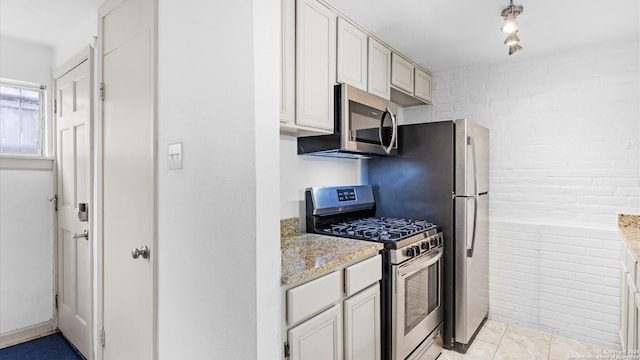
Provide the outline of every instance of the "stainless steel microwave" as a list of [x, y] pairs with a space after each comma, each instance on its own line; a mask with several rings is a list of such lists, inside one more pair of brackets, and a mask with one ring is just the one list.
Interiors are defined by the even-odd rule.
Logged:
[[346, 84], [336, 84], [334, 88], [335, 103], [334, 118], [334, 134], [303, 137], [298, 138], [297, 146], [299, 156], [304, 154], [322, 156], [356, 158], [369, 158], [373, 156], [384, 156], [397, 154], [398, 137], [397, 139], [398, 126], [396, 117], [397, 105], [390, 101], [366, 92]]

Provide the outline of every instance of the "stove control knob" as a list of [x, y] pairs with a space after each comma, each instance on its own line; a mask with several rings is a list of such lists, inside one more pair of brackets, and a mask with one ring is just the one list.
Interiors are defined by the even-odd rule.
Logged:
[[407, 257], [411, 257], [415, 256], [414, 248], [410, 247], [406, 249], [406, 255]]
[[429, 242], [427, 241], [423, 241], [421, 244], [422, 251], [423, 250], [429, 250], [430, 246]]
[[416, 255], [419, 255], [420, 253], [420, 246], [416, 245], [414, 246], [413, 247], [414, 251]]

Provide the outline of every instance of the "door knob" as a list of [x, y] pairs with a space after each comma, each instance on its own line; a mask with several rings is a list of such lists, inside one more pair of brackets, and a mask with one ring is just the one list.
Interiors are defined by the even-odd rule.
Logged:
[[132, 252], [132, 256], [135, 260], [136, 259], [141, 256], [145, 259], [147, 259], [149, 256], [149, 248], [145, 245], [143, 245], [138, 248], [133, 249]]

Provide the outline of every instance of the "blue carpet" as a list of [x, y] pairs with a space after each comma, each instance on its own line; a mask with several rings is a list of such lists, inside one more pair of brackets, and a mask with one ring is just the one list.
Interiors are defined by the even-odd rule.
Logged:
[[50, 335], [23, 343], [19, 344], [0, 350], [0, 360], [86, 360], [60, 333], [55, 333]]

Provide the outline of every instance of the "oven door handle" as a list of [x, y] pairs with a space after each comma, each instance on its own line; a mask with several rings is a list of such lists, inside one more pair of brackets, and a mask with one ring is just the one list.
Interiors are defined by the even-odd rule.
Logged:
[[440, 260], [443, 254], [443, 250], [439, 249], [436, 254], [425, 258], [415, 263], [412, 263], [405, 266], [400, 266], [398, 269], [398, 275], [402, 277], [408, 274], [410, 274], [422, 269], [427, 268]]

